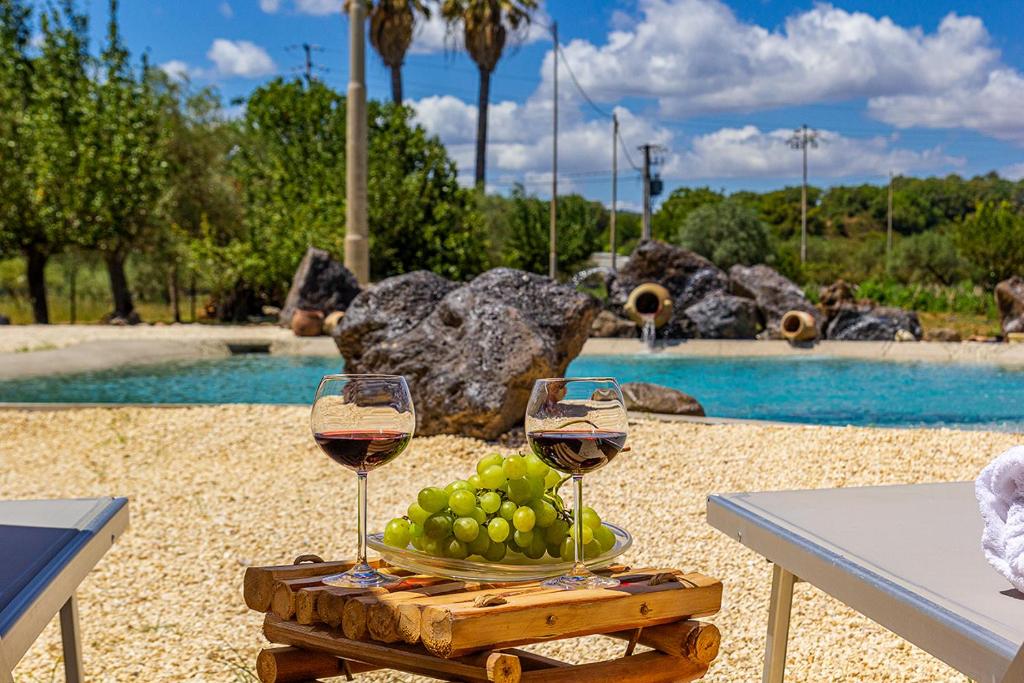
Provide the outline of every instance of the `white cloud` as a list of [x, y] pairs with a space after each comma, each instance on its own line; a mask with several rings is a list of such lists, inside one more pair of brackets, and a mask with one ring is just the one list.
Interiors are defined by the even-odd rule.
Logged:
[[301, 13], [319, 16], [340, 12], [343, 4], [342, 0], [295, 0], [296, 10]]
[[218, 10], [222, 16], [229, 19], [234, 16], [234, 10], [230, 4], [227, 0], [223, 0], [218, 6]]
[[259, 0], [259, 5], [261, 10], [266, 13], [276, 13], [280, 8], [281, 0]]
[[170, 60], [159, 65], [160, 67], [172, 80], [181, 81], [189, 77], [191, 71], [187, 63], [181, 60]]
[[1011, 180], [1018, 181], [1024, 179], [1024, 162], [1019, 162], [1007, 166], [999, 170], [999, 174], [1003, 177]]
[[207, 54], [208, 58], [215, 63], [218, 75], [229, 77], [236, 76], [247, 78], [253, 78], [273, 74], [278, 68], [265, 49], [249, 41], [243, 40], [234, 41], [220, 38], [214, 40]]
[[[441, 17], [437, 7], [432, 5], [430, 18], [426, 21], [419, 20], [410, 53], [419, 54], [430, 54], [452, 49], [462, 49], [463, 42], [461, 25], [457, 25], [450, 31]], [[509, 41], [521, 45], [530, 44], [541, 41], [550, 41], [550, 35], [546, 27], [550, 24], [550, 18], [546, 12], [545, 6], [543, 2], [534, 13], [532, 22], [517, 36]]]

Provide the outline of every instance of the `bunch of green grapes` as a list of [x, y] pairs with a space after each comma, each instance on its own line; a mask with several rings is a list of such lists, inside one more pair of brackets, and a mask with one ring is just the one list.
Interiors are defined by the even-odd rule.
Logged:
[[[383, 541], [388, 545], [405, 549], [410, 543], [416, 549], [434, 556], [458, 559], [472, 558], [496, 562], [502, 561], [508, 553], [518, 553], [532, 559], [540, 559], [546, 555], [566, 561], [573, 561], [573, 515], [566, 508], [557, 490], [565, 480], [533, 454], [503, 456], [492, 453], [477, 462], [476, 473], [465, 480], [453, 481], [444, 488], [430, 487], [422, 489], [403, 517], [393, 519], [386, 524]], [[582, 513], [584, 558], [596, 557], [612, 548], [616, 538], [593, 509], [585, 506]]]

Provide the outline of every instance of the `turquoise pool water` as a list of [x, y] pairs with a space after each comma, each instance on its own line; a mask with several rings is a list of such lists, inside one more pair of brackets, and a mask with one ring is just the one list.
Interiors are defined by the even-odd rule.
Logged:
[[[680, 389], [698, 398], [711, 416], [761, 419], [837, 425], [926, 426], [953, 426], [1024, 431], [1024, 371], [988, 365], [876, 362], [822, 358], [740, 358], [718, 359], [639, 355], [580, 357], [570, 365], [569, 374], [588, 376], [609, 375], [624, 381], [651, 381]], [[191, 403], [309, 403], [321, 375], [342, 370], [342, 360], [337, 357], [246, 355], [227, 358], [58, 377], [0, 382], [0, 402]]]

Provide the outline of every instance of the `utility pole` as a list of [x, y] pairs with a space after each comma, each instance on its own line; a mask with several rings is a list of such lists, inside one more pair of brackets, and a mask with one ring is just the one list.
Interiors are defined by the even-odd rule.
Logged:
[[886, 255], [886, 260], [887, 272], [891, 273], [892, 262], [893, 240], [893, 173], [890, 169], [889, 176], [888, 190], [887, 211], [887, 232]]
[[613, 123], [612, 177], [611, 205], [610, 220], [610, 235], [611, 267], [612, 271], [616, 271], [617, 249], [616, 220], [617, 222], [617, 154], [619, 131], [619, 125], [617, 114], [613, 113], [612, 117]]
[[305, 56], [305, 76], [307, 84], [311, 83], [312, 77], [312, 59], [311, 55], [312, 47], [309, 43], [303, 43], [302, 46]]
[[553, 116], [552, 123], [553, 127], [552, 140], [552, 185], [550, 205], [549, 246], [549, 275], [553, 280], [557, 274], [557, 208], [558, 144], [558, 60], [559, 49], [557, 26], [557, 22], [551, 22], [552, 38], [554, 46], [553, 55]]
[[349, 23], [349, 80], [347, 93], [346, 198], [345, 266], [354, 274], [360, 284], [364, 285], [369, 283], [368, 221], [367, 212], [367, 151], [368, 141], [365, 76], [365, 2], [351, 2], [348, 9]]
[[643, 162], [642, 177], [643, 191], [642, 230], [641, 241], [645, 241], [651, 239], [650, 181], [651, 149], [651, 145], [644, 145], [640, 148], [643, 153]]
[[807, 125], [803, 124], [800, 128], [796, 129], [788, 141], [791, 148], [802, 150], [802, 165], [803, 175], [801, 199], [801, 237], [800, 258], [801, 264], [806, 263], [807, 249], [807, 147], [817, 147], [818, 132], [813, 130], [809, 130]]

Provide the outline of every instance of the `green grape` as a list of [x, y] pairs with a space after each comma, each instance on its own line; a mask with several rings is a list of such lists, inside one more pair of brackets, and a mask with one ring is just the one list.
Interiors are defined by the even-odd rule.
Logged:
[[562, 542], [559, 555], [560, 559], [565, 562], [573, 562], [575, 558], [574, 555], [574, 546], [571, 538], [567, 537]]
[[529, 532], [534, 528], [536, 521], [536, 515], [532, 509], [524, 506], [517, 509], [513, 516], [513, 524], [518, 531]]
[[530, 503], [530, 507], [535, 514], [536, 520], [536, 526], [542, 528], [548, 528], [557, 520], [557, 511], [551, 503], [543, 500], [535, 500]]
[[528, 477], [525, 478], [530, 487], [530, 497], [533, 498], [539, 499], [543, 497], [545, 489], [545, 483], [543, 478]]
[[483, 511], [483, 509], [478, 506], [471, 511], [469, 516], [476, 520], [480, 524], [485, 523], [488, 517], [487, 513]]
[[430, 555], [440, 557], [444, 555], [441, 539], [431, 538], [426, 536], [421, 540], [422, 551]]
[[532, 530], [526, 531], [516, 530], [513, 535], [513, 539], [516, 545], [520, 548], [527, 548], [532, 542], [534, 537], [534, 533]]
[[514, 502], [510, 501], [504, 501], [499, 508], [499, 513], [500, 517], [510, 522], [512, 521], [514, 513], [518, 509], [518, 505]]
[[497, 542], [491, 544], [489, 548], [484, 555], [485, 559], [492, 562], [500, 562], [507, 555], [507, 546], [503, 543]]
[[490, 547], [491, 545], [491, 541], [487, 533], [478, 533], [475, 539], [468, 543], [468, 550], [471, 555], [475, 555], [484, 556]]
[[421, 538], [424, 534], [424, 530], [422, 525], [414, 522], [411, 522], [409, 526], [410, 533], [410, 537], [415, 541], [416, 538]]
[[496, 489], [506, 483], [506, 477], [500, 465], [491, 465], [480, 474], [481, 480], [485, 488]]
[[424, 531], [426, 536], [433, 539], [442, 539], [450, 535], [452, 528], [452, 520], [450, 516], [446, 514], [433, 514], [424, 522]]
[[550, 544], [552, 543], [546, 543], [546, 551], [548, 555], [555, 559], [560, 559], [561, 547], [561, 542]]
[[583, 507], [582, 520], [585, 526], [595, 530], [601, 527], [601, 520], [597, 513], [591, 507]]
[[407, 515], [411, 521], [418, 525], [422, 526], [425, 521], [431, 514], [428, 512], [417, 503], [412, 503], [407, 510]]
[[525, 478], [508, 480], [508, 496], [510, 500], [518, 505], [526, 503], [532, 496], [531, 486]]
[[541, 534], [535, 534], [534, 535], [529, 546], [524, 549], [523, 553], [530, 559], [540, 559], [546, 553], [547, 547]]
[[409, 522], [402, 518], [395, 518], [388, 522], [384, 529], [383, 539], [384, 543], [390, 546], [400, 548], [404, 548], [408, 545], [411, 538], [409, 526]]
[[527, 471], [527, 476], [545, 479], [551, 469], [534, 453], [531, 453], [525, 456]]
[[602, 525], [594, 531], [595, 540], [599, 543], [602, 553], [609, 551], [616, 544], [616, 538], [614, 533], [607, 527]]
[[489, 521], [486, 526], [489, 538], [496, 543], [504, 542], [509, 536], [511, 528], [507, 520], [501, 517], [497, 517]]
[[584, 559], [593, 559], [599, 557], [602, 551], [599, 543], [595, 540], [585, 544], [584, 551]]
[[468, 555], [468, 549], [465, 543], [457, 539], [451, 539], [444, 544], [444, 552], [445, 556], [455, 559], [465, 559]]
[[[594, 540], [594, 534], [593, 530], [589, 527], [584, 525], [582, 529], [582, 537], [584, 545], [589, 543]], [[575, 527], [570, 531], [570, 536], [575, 539]]]
[[448, 499], [448, 507], [455, 513], [460, 516], [467, 516], [476, 507], [476, 498], [475, 494], [467, 490], [460, 489], [453, 492]]
[[[568, 534], [569, 525], [563, 520], [557, 518], [555, 522], [545, 529], [545, 539], [548, 544], [561, 544]], [[558, 553], [552, 554], [557, 557]]]
[[503, 471], [507, 478], [511, 480], [521, 478], [525, 476], [527, 472], [527, 467], [525, 459], [519, 455], [511, 455], [504, 459], [503, 467]]
[[418, 495], [417, 501], [420, 507], [429, 513], [435, 513], [440, 511], [446, 507], [448, 503], [448, 496], [443, 489], [435, 487], [428, 487], [421, 490]]
[[472, 491], [473, 489], [471, 484], [466, 480], [457, 480], [448, 485], [454, 490], [467, 490]]
[[413, 536], [411, 539], [411, 543], [413, 547], [417, 550], [422, 551], [425, 549], [423, 544], [426, 539], [426, 537], [421, 534], [420, 536]]
[[500, 495], [492, 490], [479, 496], [479, 505], [484, 512], [488, 514], [495, 514], [499, 509], [502, 502]]
[[549, 469], [548, 473], [545, 476], [545, 489], [554, 489], [562, 479], [562, 475], [557, 471], [553, 469]]
[[501, 466], [503, 461], [502, 455], [496, 453], [487, 456], [478, 461], [476, 468], [476, 473], [482, 477], [484, 472], [491, 466]]
[[480, 525], [475, 519], [468, 517], [458, 517], [455, 521], [452, 527], [454, 535], [458, 540], [463, 542], [468, 543], [474, 540], [478, 537], [480, 529]]
[[468, 478], [467, 482], [470, 486], [472, 490], [478, 490], [484, 488], [482, 481], [479, 475], [475, 474]]

